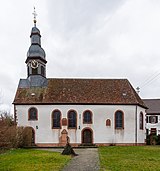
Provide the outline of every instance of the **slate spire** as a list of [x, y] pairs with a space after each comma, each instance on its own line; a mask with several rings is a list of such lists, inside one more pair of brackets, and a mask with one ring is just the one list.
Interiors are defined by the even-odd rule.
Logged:
[[27, 58], [26, 63], [27, 63], [29, 59], [40, 59], [45, 63], [47, 63], [46, 58], [45, 60], [46, 56], [44, 49], [41, 46], [41, 38], [40, 31], [37, 27], [36, 24], [37, 22], [36, 17], [37, 15], [35, 11], [35, 6], [34, 8], [34, 13], [33, 11], [34, 18], [33, 23], [34, 21], [34, 27], [32, 28], [30, 37], [31, 39], [31, 46], [30, 46], [28, 51], [27, 54]]
[[[39, 86], [43, 85], [42, 84], [40, 84], [45, 81], [44, 78], [46, 79], [46, 63], [47, 63], [46, 59], [46, 55], [44, 50], [41, 46], [41, 36], [40, 31], [37, 27], [37, 20], [36, 18], [37, 14], [34, 6], [34, 10], [33, 14], [34, 18], [33, 20], [34, 26], [32, 28], [30, 37], [31, 39], [31, 44], [27, 53], [27, 58], [25, 62], [27, 65], [27, 77], [33, 86], [34, 85]], [[38, 83], [39, 81], [40, 83]]]

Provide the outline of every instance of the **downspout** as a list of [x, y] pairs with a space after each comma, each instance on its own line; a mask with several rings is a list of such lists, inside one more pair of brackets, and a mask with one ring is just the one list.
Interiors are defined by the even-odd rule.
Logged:
[[17, 125], [17, 114], [16, 105], [14, 103], [14, 124]]
[[137, 147], [137, 106], [136, 104], [135, 117], [135, 144]]

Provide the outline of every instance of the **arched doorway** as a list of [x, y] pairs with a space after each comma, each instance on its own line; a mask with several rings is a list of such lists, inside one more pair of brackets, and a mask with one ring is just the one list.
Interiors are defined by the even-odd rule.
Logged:
[[93, 131], [89, 128], [84, 128], [86, 129], [82, 130], [82, 144], [89, 145], [89, 144], [93, 144]]
[[23, 132], [24, 140], [24, 145], [27, 146], [34, 146], [35, 144], [35, 130], [31, 127], [25, 127]]
[[32, 138], [31, 143], [33, 147], [35, 144], [35, 131], [32, 127]]

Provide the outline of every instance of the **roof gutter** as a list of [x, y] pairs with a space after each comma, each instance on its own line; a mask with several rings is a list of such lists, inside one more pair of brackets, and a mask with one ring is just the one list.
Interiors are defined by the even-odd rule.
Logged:
[[137, 146], [137, 138], [138, 140], [137, 135], [137, 106], [136, 104], [135, 115], [135, 143]]
[[92, 103], [94, 102], [90, 103], [85, 102], [87, 103], [82, 102], [84, 103], [78, 103], [80, 102], [74, 103], [76, 102], [72, 103], [68, 102], [69, 103], [61, 102], [63, 103], [58, 102], [56, 103], [52, 102], [54, 103], [50, 102], [35, 102], [31, 103], [23, 102], [25, 103], [21, 102], [15, 102], [15, 101], [11, 104], [18, 105], [128, 105], [126, 106], [130, 105], [134, 106], [133, 105], [139, 106], [145, 109], [149, 109], [147, 107], [140, 104], [134, 103], [130, 104], [118, 103]]

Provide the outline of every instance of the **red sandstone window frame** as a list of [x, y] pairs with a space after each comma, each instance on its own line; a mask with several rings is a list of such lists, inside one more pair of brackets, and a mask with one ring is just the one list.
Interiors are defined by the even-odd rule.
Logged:
[[144, 116], [143, 117], [143, 112], [140, 112], [139, 117], [139, 129], [142, 130], [144, 129], [144, 124], [143, 120]]
[[[67, 114], [68, 125], [68, 129], [77, 129], [77, 112], [74, 110], [72, 109], [68, 111]], [[75, 120], [75, 126], [71, 127], [73, 126], [70, 126], [71, 117], [70, 119], [69, 114], [72, 112], [74, 112], [76, 117]]]
[[[92, 124], [93, 122], [93, 114], [91, 110], [85, 110], [83, 113], [83, 124]], [[89, 112], [90, 114], [90, 121], [85, 121], [85, 116], [84, 116], [86, 112]]]
[[[116, 129], [124, 129], [124, 112], [121, 110], [117, 110], [114, 115], [115, 130]], [[118, 112], [122, 113], [122, 120], [121, 123], [122, 121], [121, 125], [123, 126], [119, 127], [115, 126], [117, 125], [116, 116], [116, 115]]]
[[112, 120], [108, 119], [106, 121], [106, 126], [111, 126], [111, 121]]
[[[28, 120], [30, 121], [34, 121], [38, 120], [38, 109], [35, 107], [30, 107], [28, 110]], [[35, 109], [36, 113], [36, 118], [35, 119], [31, 118], [30, 114], [31, 115], [30, 111], [31, 113], [31, 109]]]
[[[61, 111], [58, 109], [56, 109], [52, 111], [52, 129], [61, 129], [62, 125], [61, 119], [62, 117]], [[59, 122], [59, 126], [54, 126], [54, 120], [53, 122], [54, 118], [54, 112], [59, 112], [60, 116]]]

